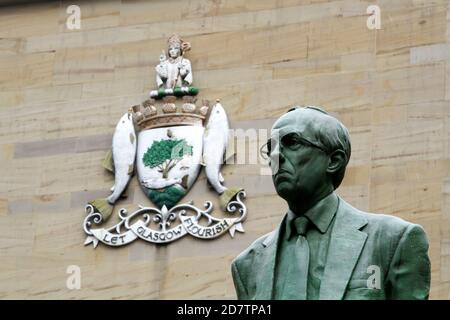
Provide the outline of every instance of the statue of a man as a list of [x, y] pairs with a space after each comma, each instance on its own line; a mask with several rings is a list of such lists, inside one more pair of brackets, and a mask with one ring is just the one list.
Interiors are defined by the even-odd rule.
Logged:
[[289, 209], [279, 226], [272, 232], [258, 239], [232, 262], [232, 273], [238, 299], [428, 299], [430, 284], [430, 264], [428, 254], [428, 240], [422, 227], [393, 216], [363, 212], [351, 206], [335, 193], [343, 178], [350, 156], [351, 147], [348, 131], [341, 122], [318, 107], [298, 107], [292, 109], [277, 120], [272, 127], [271, 136], [267, 144], [267, 151], [277, 194], [287, 202]]
[[158, 88], [163, 87], [167, 89], [173, 89], [174, 87], [189, 86], [192, 84], [193, 79], [191, 65], [190, 61], [184, 57], [184, 52], [190, 50], [190, 43], [185, 42], [176, 35], [172, 35], [168, 40], [168, 48], [167, 53], [169, 57], [167, 58], [164, 52], [160, 57], [160, 63], [155, 67], [156, 71], [156, 80]]

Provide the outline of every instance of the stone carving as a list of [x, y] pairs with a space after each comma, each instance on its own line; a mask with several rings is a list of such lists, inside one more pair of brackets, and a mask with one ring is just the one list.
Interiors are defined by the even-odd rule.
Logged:
[[167, 49], [168, 58], [164, 50], [160, 57], [160, 62], [156, 67], [156, 80], [158, 88], [165, 87], [163, 88], [172, 89], [176, 87], [190, 86], [193, 81], [193, 75], [190, 61], [184, 57], [184, 53], [190, 50], [190, 43], [184, 41], [175, 34], [168, 39], [168, 51]]
[[[112, 246], [120, 246], [125, 245], [139, 238], [145, 241], [156, 243], [165, 243], [177, 240], [186, 234], [203, 239], [212, 239], [229, 232], [233, 238], [236, 231], [245, 232], [242, 223], [245, 219], [247, 210], [243, 201], [245, 194], [244, 189], [237, 187], [226, 187], [220, 170], [228, 141], [228, 120], [225, 110], [217, 99], [211, 110], [214, 116], [207, 118], [210, 108], [207, 99], [199, 109], [195, 105], [198, 89], [192, 86], [192, 70], [189, 60], [184, 57], [184, 53], [190, 49], [190, 45], [175, 35], [169, 38], [168, 59], [163, 54], [156, 68], [156, 78], [159, 89], [150, 92], [150, 98], [128, 110], [118, 122], [113, 139], [113, 147], [102, 164], [116, 175], [110, 197], [91, 200], [86, 207], [87, 216], [84, 222], [84, 230], [88, 236], [84, 244], [93, 244], [95, 248], [99, 242]], [[135, 171], [135, 167], [143, 192], [158, 208], [141, 206], [138, 210], [129, 214], [124, 208], [119, 210], [120, 222], [109, 228], [93, 228], [94, 224], [100, 224], [110, 217], [117, 201], [125, 195], [125, 191]], [[213, 206], [211, 200], [204, 203], [205, 209], [196, 208], [192, 202], [177, 204], [188, 192], [196, 180], [203, 165], [208, 181], [219, 196], [220, 208], [231, 216], [220, 219], [212, 215]], [[239, 217], [230, 217], [238, 213]]]

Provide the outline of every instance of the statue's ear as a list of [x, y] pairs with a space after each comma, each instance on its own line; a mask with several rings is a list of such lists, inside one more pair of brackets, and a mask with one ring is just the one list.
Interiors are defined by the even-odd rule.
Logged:
[[344, 151], [339, 149], [334, 151], [329, 155], [330, 159], [329, 166], [328, 164], [327, 172], [332, 174], [338, 172], [341, 168], [347, 164], [347, 157]]

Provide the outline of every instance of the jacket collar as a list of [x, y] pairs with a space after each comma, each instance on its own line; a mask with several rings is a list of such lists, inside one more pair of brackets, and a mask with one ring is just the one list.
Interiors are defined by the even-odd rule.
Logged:
[[[323, 235], [329, 227], [337, 211], [339, 200], [336, 194], [332, 192], [321, 200], [304, 214]], [[289, 210], [287, 214], [286, 225], [286, 238], [289, 239], [292, 235], [292, 222], [299, 216], [290, 210]]]
[[367, 219], [357, 210], [340, 198], [339, 208], [336, 216], [336, 220], [331, 235], [327, 258], [327, 261], [321, 283], [320, 292], [320, 300], [338, 300], [343, 298], [348, 282], [352, 274], [367, 239], [367, 234], [359, 230], [368, 223]]

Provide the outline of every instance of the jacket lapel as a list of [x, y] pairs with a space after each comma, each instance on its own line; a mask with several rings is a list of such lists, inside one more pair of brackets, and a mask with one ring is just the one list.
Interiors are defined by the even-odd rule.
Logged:
[[277, 252], [278, 242], [281, 226], [285, 223], [286, 215], [283, 220], [275, 230], [269, 234], [262, 244], [262, 247], [258, 253], [256, 266], [257, 265], [263, 266], [260, 270], [256, 271], [257, 284], [255, 296], [255, 299], [260, 300], [268, 300], [272, 299], [273, 286], [274, 282], [275, 266]]
[[339, 207], [336, 216], [336, 220], [331, 235], [326, 265], [321, 283], [320, 296], [320, 300], [337, 300], [342, 299], [349, 280], [366, 241], [367, 234], [358, 230], [367, 224], [367, 220], [356, 212], [358, 211], [352, 207], [339, 197]]

